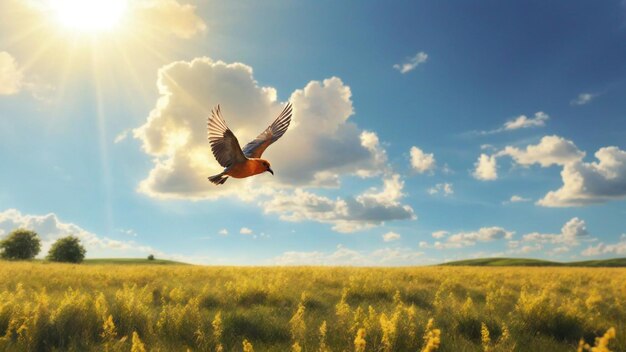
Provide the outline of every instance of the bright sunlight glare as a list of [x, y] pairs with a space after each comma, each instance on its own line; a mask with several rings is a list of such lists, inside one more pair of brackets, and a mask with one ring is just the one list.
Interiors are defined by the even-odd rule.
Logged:
[[66, 27], [87, 32], [94, 32], [110, 30], [117, 26], [127, 10], [127, 0], [50, 0], [51, 6], [60, 24]]

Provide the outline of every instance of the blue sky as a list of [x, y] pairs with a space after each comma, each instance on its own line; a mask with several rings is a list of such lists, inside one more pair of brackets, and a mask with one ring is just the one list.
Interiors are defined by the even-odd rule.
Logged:
[[[73, 22], [48, 0], [9, 0], [0, 5], [0, 142], [0, 237], [19, 226], [34, 228], [48, 244], [63, 234], [77, 234], [88, 246], [88, 257], [144, 256], [148, 254], [207, 264], [304, 264], [409, 265], [485, 256], [533, 257], [567, 261], [626, 255], [626, 114], [626, 6], [620, 1], [418, 2], [228, 2], [156, 0], [122, 1], [127, 9], [104, 30]], [[229, 180], [222, 188], [211, 185], [205, 177], [220, 171], [206, 140], [206, 119], [211, 108], [221, 103], [226, 121], [244, 144], [266, 127], [289, 99], [294, 105], [294, 123], [284, 137], [264, 153], [277, 175], [263, 174], [251, 180]], [[68, 0], [63, 10], [82, 19], [89, 17]]]

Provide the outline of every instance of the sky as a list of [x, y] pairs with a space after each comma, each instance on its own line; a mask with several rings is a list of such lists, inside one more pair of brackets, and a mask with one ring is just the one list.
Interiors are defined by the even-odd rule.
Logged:
[[[626, 1], [397, 1], [272, 1], [92, 0], [5, 0], [0, 5], [0, 239], [19, 226], [37, 231], [43, 240], [42, 257], [56, 238], [77, 235], [87, 248], [87, 257], [157, 257], [211, 265], [428, 265], [453, 260], [484, 257], [526, 257], [568, 261], [626, 256]], [[221, 172], [207, 141], [206, 122], [212, 108], [220, 104], [224, 118], [243, 146], [268, 126], [289, 100], [293, 105], [293, 121], [287, 133], [263, 154], [275, 171], [246, 179], [229, 179], [222, 187], [211, 184], [206, 177]]]

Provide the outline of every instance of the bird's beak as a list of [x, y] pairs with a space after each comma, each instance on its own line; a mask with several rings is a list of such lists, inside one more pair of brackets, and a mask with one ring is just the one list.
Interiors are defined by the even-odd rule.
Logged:
[[268, 167], [267, 171], [271, 173], [273, 176], [274, 174], [274, 173], [272, 169]]

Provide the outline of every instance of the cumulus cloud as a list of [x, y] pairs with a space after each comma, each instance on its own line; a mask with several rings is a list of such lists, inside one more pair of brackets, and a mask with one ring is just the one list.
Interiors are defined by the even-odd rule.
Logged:
[[332, 224], [335, 231], [347, 233], [383, 224], [385, 221], [415, 219], [416, 217], [413, 210], [410, 206], [401, 204], [400, 200], [405, 196], [402, 192], [404, 184], [399, 175], [395, 174], [385, 178], [382, 190], [372, 188], [355, 197], [333, 199], [315, 194], [298, 188], [292, 192], [282, 191], [274, 195], [271, 200], [262, 202], [261, 206], [266, 213], [278, 213], [281, 220], [296, 222], [308, 220]]
[[602, 242], [595, 246], [590, 246], [582, 251], [582, 255], [587, 256], [598, 256], [607, 254], [614, 255], [626, 255], [626, 234], [622, 234], [620, 241], [613, 244], [606, 244]]
[[598, 96], [598, 94], [586, 93], [580, 93], [576, 98], [570, 101], [570, 105], [584, 105], [590, 103], [594, 98]]
[[514, 232], [508, 231], [500, 227], [484, 227], [475, 231], [465, 232], [460, 232], [452, 234], [444, 231], [438, 231], [431, 234], [436, 238], [443, 238], [447, 236], [446, 242], [437, 241], [432, 244], [424, 241], [419, 243], [420, 248], [450, 249], [451, 248], [460, 248], [474, 245], [478, 242], [489, 242], [502, 239], [511, 240], [513, 237]]
[[400, 64], [393, 64], [393, 68], [399, 71], [400, 73], [405, 74], [415, 69], [417, 66], [426, 62], [429, 56], [423, 51], [417, 53], [414, 57], [409, 58], [404, 62]]
[[490, 180], [494, 180], [498, 178], [497, 169], [497, 163], [496, 156], [494, 155], [481, 154], [476, 163], [474, 164], [475, 168], [472, 174], [474, 178], [485, 181]]
[[397, 233], [391, 231], [386, 233], [382, 236], [384, 242], [389, 242], [393, 241], [398, 240], [401, 238], [401, 235]]
[[436, 165], [434, 154], [430, 153], [424, 153], [419, 147], [413, 146], [410, 150], [410, 157], [411, 167], [417, 172], [421, 174], [426, 172], [433, 171]]
[[545, 167], [557, 165], [562, 167], [561, 175], [563, 186], [557, 190], [548, 192], [537, 204], [548, 207], [559, 207], [582, 206], [592, 204], [601, 203], [626, 197], [626, 152], [614, 146], [600, 148], [594, 155], [597, 161], [591, 162], [584, 162], [586, 153], [578, 149], [572, 141], [553, 135], [543, 137], [538, 144], [529, 145], [524, 148], [508, 146], [492, 155], [481, 154], [474, 172], [476, 178], [484, 180], [494, 180], [498, 178], [495, 172], [497, 165], [497, 157], [510, 156], [516, 164], [526, 167], [536, 164]]
[[570, 246], [578, 245], [580, 239], [584, 238], [588, 238], [589, 233], [587, 229], [585, 221], [576, 217], [574, 217], [564, 224], [559, 234], [549, 234], [535, 232], [523, 235], [523, 241], [539, 242], [543, 243], [564, 244]]
[[224, 228], [224, 229], [219, 230], [218, 233], [219, 235], [223, 236], [227, 236], [228, 234], [228, 230]]
[[[72, 235], [78, 237], [86, 248], [89, 256], [94, 257], [115, 253], [115, 255], [124, 256], [152, 253], [161, 253], [148, 246], [141, 245], [133, 241], [121, 241], [99, 236], [72, 223], [61, 221], [53, 212], [45, 215], [36, 215], [24, 214], [15, 209], [8, 209], [0, 213], [0, 237], [6, 236], [11, 231], [18, 228], [24, 228], [37, 232], [40, 236], [42, 240], [42, 250], [39, 256], [45, 256], [53, 242], [62, 237]], [[124, 229], [124, 234], [132, 234], [134, 231], [129, 232]]]
[[250, 228], [244, 227], [243, 226], [240, 230], [240, 234], [249, 235], [253, 234], [253, 232]]
[[422, 264], [429, 260], [422, 258], [424, 252], [415, 251], [409, 248], [385, 248], [374, 250], [369, 252], [350, 249], [339, 244], [333, 252], [313, 251], [287, 251], [276, 257], [272, 260], [272, 264], [283, 265], [315, 265], [324, 266], [328, 265], [333, 266], [339, 265], [348, 266], [368, 266], [377, 265], [386, 266], [409, 265]]
[[255, 186], [255, 178], [228, 182], [222, 187], [214, 187], [205, 178], [222, 170], [211, 154], [206, 138], [206, 122], [210, 109], [220, 103], [226, 120], [242, 145], [255, 137], [278, 115], [285, 104], [276, 100], [277, 93], [274, 88], [259, 86], [252, 74], [252, 67], [239, 63], [227, 63], [199, 57], [190, 62], [175, 62], [160, 69], [158, 83], [161, 96], [145, 124], [134, 131], [135, 137], [141, 140], [145, 152], [155, 158], [154, 167], [140, 185], [138, 190], [151, 196], [162, 198], [210, 199], [234, 194], [242, 198], [254, 198], [259, 189], [294, 187], [336, 186], [340, 175], [351, 174], [363, 176], [378, 174], [385, 159], [376, 135], [372, 132], [362, 131], [349, 119], [353, 113], [350, 88], [337, 77], [309, 82], [305, 88], [294, 91], [289, 99], [293, 105], [293, 122], [285, 136], [265, 152], [264, 157], [271, 161], [277, 176], [263, 175], [263, 187]]
[[[350, 88], [337, 77], [311, 82], [291, 94], [289, 100], [293, 105], [292, 123], [287, 133], [264, 153], [263, 157], [271, 161], [275, 176], [269, 174], [241, 180], [232, 180], [217, 188], [206, 180], [207, 176], [218, 173], [222, 170], [213, 157], [206, 139], [206, 121], [212, 108], [220, 103], [226, 121], [242, 145], [253, 138], [270, 124], [286, 104], [277, 100], [277, 92], [273, 87], [261, 86], [254, 80], [252, 68], [242, 63], [227, 63], [206, 58], [197, 58], [190, 62], [178, 61], [159, 69], [158, 87], [161, 95], [145, 123], [133, 131], [135, 137], [141, 141], [143, 151], [153, 158], [153, 168], [139, 185], [138, 191], [157, 198], [198, 199], [215, 199], [227, 196], [249, 201], [256, 200], [266, 213], [278, 214], [280, 218], [289, 221], [301, 221], [310, 220], [332, 224], [336, 231], [349, 232], [382, 224], [384, 221], [416, 218], [411, 207], [400, 204], [404, 182], [386, 165], [387, 155], [375, 132], [362, 130], [350, 119], [354, 112]], [[382, 191], [368, 190], [354, 197], [333, 199], [316, 194], [313, 189], [339, 187], [342, 176], [372, 177], [381, 176], [384, 184]]]
[[558, 136], [554, 135], [543, 137], [537, 145], [528, 145], [524, 150], [516, 147], [508, 146], [496, 155], [501, 156], [507, 155], [513, 158], [515, 162], [523, 166], [528, 166], [534, 164], [538, 164], [544, 167], [548, 167], [552, 165], [565, 165], [582, 159], [586, 154], [579, 150], [573, 142]]
[[626, 197], [626, 152], [616, 147], [605, 147], [599, 149], [595, 154], [597, 161], [591, 162], [584, 162], [579, 160], [566, 164], [561, 172], [561, 176], [563, 184], [561, 188], [547, 193], [544, 198], [538, 201], [539, 205], [550, 207], [557, 207], [580, 206], [605, 202]]
[[132, 16], [134, 20], [145, 25], [149, 29], [161, 31], [168, 31], [181, 38], [188, 39], [199, 33], [206, 31], [206, 23], [196, 13], [196, 7], [189, 4], [182, 4], [174, 0], [143, 0], [133, 2], [133, 6], [130, 10], [134, 12]]
[[0, 95], [10, 95], [18, 93], [21, 90], [23, 82], [23, 74], [18, 66], [14, 57], [5, 51], [0, 51]]
[[427, 192], [431, 195], [435, 195], [440, 193], [444, 195], [444, 196], [448, 196], [454, 194], [453, 185], [450, 183], [439, 183], [434, 186], [428, 189]]

